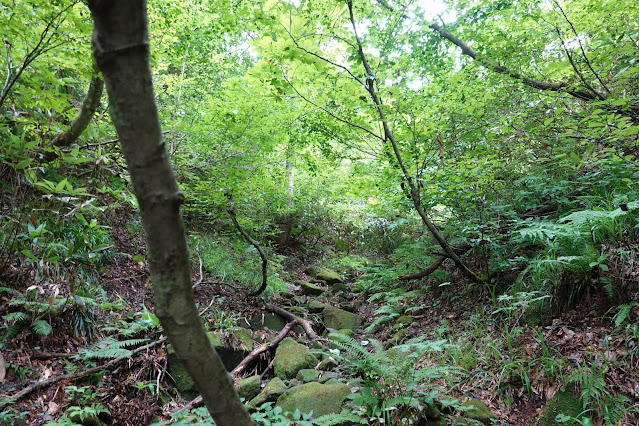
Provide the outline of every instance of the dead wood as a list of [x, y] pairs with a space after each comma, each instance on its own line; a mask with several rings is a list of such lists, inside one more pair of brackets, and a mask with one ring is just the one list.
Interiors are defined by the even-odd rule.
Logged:
[[303, 319], [293, 314], [282, 308], [270, 303], [266, 303], [266, 308], [274, 313], [281, 316], [288, 321], [294, 321], [301, 325], [309, 339], [314, 340], [318, 338], [317, 334], [314, 331], [309, 321]]

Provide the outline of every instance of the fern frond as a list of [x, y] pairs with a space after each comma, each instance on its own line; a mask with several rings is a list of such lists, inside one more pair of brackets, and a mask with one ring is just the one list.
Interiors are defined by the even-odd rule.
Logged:
[[119, 341], [111, 337], [108, 337], [81, 350], [77, 358], [85, 360], [95, 358], [130, 358], [132, 354], [132, 351], [124, 348], [131, 346], [135, 346], [149, 341], [149, 339], [130, 339], [122, 341]]
[[42, 336], [46, 336], [52, 333], [52, 328], [50, 324], [46, 321], [44, 320], [35, 320], [31, 325], [31, 327], [36, 334]]
[[26, 313], [22, 312], [13, 312], [4, 316], [3, 319], [7, 321], [8, 322], [17, 322], [22, 321], [28, 319], [28, 315]]

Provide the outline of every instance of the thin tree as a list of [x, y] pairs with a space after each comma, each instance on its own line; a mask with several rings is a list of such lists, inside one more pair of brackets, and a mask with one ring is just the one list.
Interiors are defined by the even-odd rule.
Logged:
[[183, 225], [180, 214], [180, 206], [184, 199], [177, 186], [163, 141], [153, 91], [150, 67], [146, 4], [145, 0], [89, 0], [89, 6], [94, 17], [93, 48], [96, 61], [103, 75], [110, 101], [112, 119], [118, 133], [133, 185], [139, 204], [148, 245], [150, 268], [154, 291], [156, 313], [178, 357], [196, 384], [212, 417], [218, 425], [241, 426], [254, 424], [234, 390], [232, 379], [210, 344], [200, 320], [192, 291], [189, 257]]

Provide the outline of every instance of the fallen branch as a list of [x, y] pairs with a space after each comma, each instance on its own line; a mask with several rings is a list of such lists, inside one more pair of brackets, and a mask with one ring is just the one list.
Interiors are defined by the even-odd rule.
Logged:
[[318, 338], [317, 334], [314, 331], [311, 326], [310, 322], [298, 317], [282, 308], [277, 306], [270, 303], [266, 303], [265, 305], [267, 309], [274, 313], [281, 316], [289, 321], [294, 321], [298, 323], [304, 330], [307, 336], [310, 340], [314, 340]]
[[276, 348], [279, 343], [284, 339], [295, 325], [297, 321], [290, 321], [280, 332], [276, 337], [267, 344], [259, 347], [255, 349], [238, 364], [230, 373], [235, 380], [240, 374], [256, 357], [265, 352], [270, 351]]
[[[286, 325], [274, 339], [267, 344], [261, 346], [255, 349], [240, 362], [230, 373], [233, 379], [237, 382], [237, 378], [240, 374], [247, 366], [249, 364], [262, 353], [273, 350], [288, 334], [295, 325], [297, 321], [293, 320], [286, 324]], [[200, 407], [203, 401], [201, 396], [199, 396], [194, 399], [177, 410], [172, 413], [174, 414], [178, 413]]]
[[[16, 402], [26, 396], [36, 391], [50, 386], [56, 383], [67, 380], [76, 380], [85, 376], [105, 370], [125, 360], [130, 359], [130, 357], [120, 357], [112, 360], [100, 366], [94, 367], [79, 373], [72, 373], [37, 382], [30, 385], [15, 394], [14, 395], [0, 401], [0, 410], [4, 408], [8, 405]], [[166, 337], [162, 336], [157, 340], [146, 345], [139, 347], [131, 352], [131, 356], [157, 345], [165, 341]]]

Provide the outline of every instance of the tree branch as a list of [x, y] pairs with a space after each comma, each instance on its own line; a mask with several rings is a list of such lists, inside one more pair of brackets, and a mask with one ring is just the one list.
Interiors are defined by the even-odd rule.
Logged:
[[256, 240], [253, 239], [240, 225], [236, 217], [231, 194], [227, 193], [227, 197], [229, 201], [229, 205], [227, 211], [235, 227], [244, 239], [252, 245], [258, 252], [262, 261], [262, 282], [260, 287], [252, 293], [249, 293], [249, 296], [256, 296], [261, 294], [266, 289], [268, 277], [267, 272], [268, 258]]

